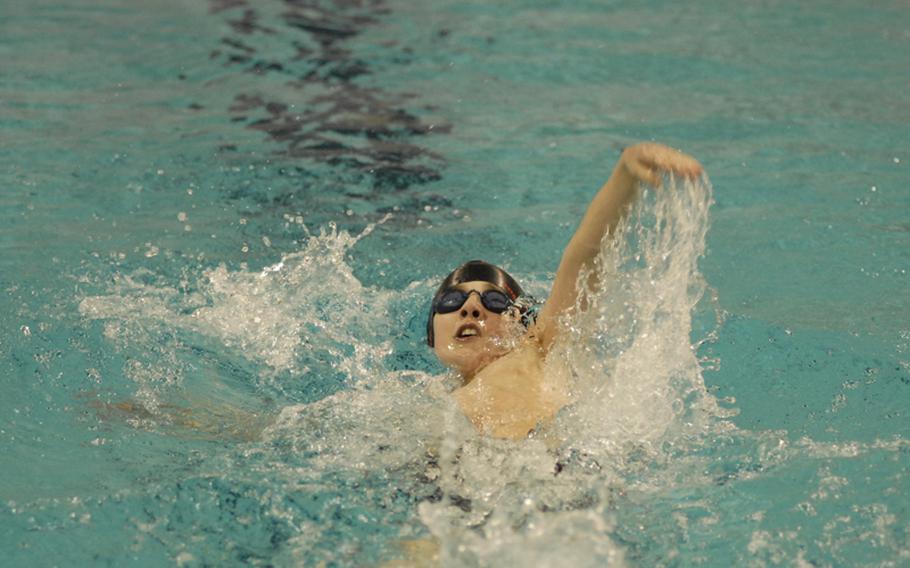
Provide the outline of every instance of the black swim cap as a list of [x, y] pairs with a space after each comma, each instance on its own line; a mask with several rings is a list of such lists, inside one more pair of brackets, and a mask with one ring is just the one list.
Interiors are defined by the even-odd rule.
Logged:
[[434, 347], [433, 318], [435, 314], [434, 308], [436, 301], [443, 292], [463, 282], [478, 281], [488, 282], [502, 289], [514, 301], [524, 294], [517, 281], [502, 269], [492, 264], [479, 260], [473, 260], [465, 263], [451, 272], [443, 281], [437, 290], [431, 303], [427, 326], [427, 343], [430, 347]]

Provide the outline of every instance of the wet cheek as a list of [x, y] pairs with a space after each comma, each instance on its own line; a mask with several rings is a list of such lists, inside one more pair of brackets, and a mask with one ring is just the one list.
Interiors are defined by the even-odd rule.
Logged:
[[442, 341], [445, 344], [449, 343], [454, 331], [451, 325], [445, 320], [440, 318], [440, 316], [436, 316], [434, 323], [434, 334], [437, 339]]
[[486, 334], [491, 335], [498, 335], [502, 328], [502, 323], [499, 318], [492, 318], [482, 323], [483, 327]]
[[451, 323], [444, 320], [437, 323], [434, 327], [435, 341], [437, 348], [437, 354], [440, 358], [457, 356], [466, 346], [461, 344], [453, 338], [457, 330], [457, 325]]

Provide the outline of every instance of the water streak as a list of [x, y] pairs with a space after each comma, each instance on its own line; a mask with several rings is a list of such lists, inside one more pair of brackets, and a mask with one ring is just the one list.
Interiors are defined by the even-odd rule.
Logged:
[[[515, 443], [479, 437], [462, 427], [459, 415], [450, 417], [451, 430], [442, 451], [441, 486], [449, 499], [421, 504], [421, 518], [440, 543], [443, 565], [540, 565], [547, 560], [581, 567], [623, 563], [623, 548], [614, 538], [613, 494], [638, 481], [651, 464], [665, 462], [685, 441], [695, 445], [709, 433], [727, 428], [713, 398], [706, 392], [692, 334], [692, 316], [707, 287], [697, 268], [704, 251], [712, 189], [707, 180], [689, 181], [666, 179], [661, 189], [648, 188], [614, 238], [605, 238], [593, 268], [578, 279], [582, 290], [575, 312], [565, 318], [563, 331], [548, 358], [547, 372], [572, 374], [574, 402], [562, 411], [553, 427], [528, 441]], [[675, 474], [660, 469], [656, 475], [671, 477]]]

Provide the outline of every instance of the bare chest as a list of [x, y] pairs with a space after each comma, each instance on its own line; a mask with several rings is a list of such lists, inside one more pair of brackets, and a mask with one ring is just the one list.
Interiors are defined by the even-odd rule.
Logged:
[[491, 363], [480, 372], [471, 382], [455, 391], [454, 395], [462, 411], [477, 429], [491, 436], [514, 439], [524, 438], [541, 423], [547, 423], [568, 401], [565, 382], [558, 377], [546, 374], [543, 356], [534, 344], [526, 344]]

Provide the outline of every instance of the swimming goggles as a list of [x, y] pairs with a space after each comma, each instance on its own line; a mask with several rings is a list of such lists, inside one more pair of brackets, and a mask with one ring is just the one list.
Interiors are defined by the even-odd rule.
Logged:
[[441, 293], [435, 301], [433, 306], [434, 312], [444, 314], [453, 312], [461, 308], [465, 303], [472, 293], [476, 293], [480, 296], [481, 302], [486, 309], [497, 314], [501, 314], [514, 304], [512, 299], [503, 292], [495, 289], [491, 289], [481, 293], [476, 290], [465, 291], [455, 288], [451, 288]]

